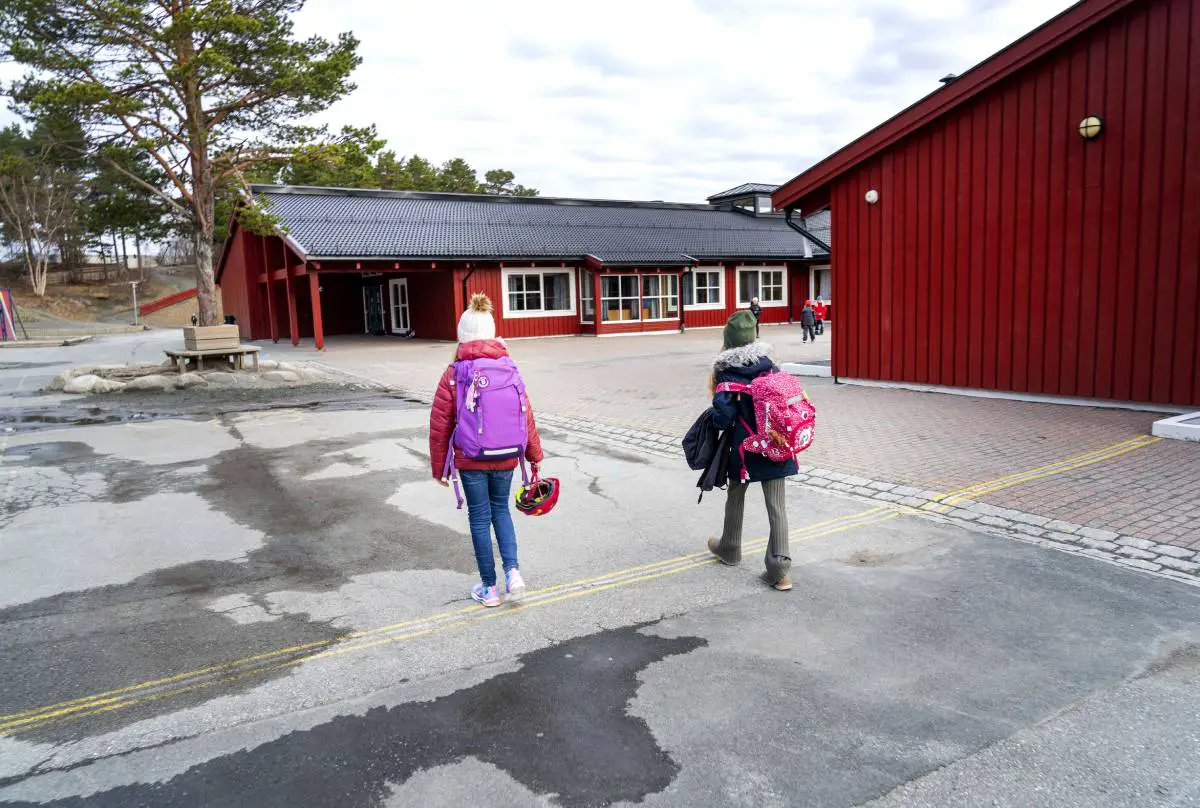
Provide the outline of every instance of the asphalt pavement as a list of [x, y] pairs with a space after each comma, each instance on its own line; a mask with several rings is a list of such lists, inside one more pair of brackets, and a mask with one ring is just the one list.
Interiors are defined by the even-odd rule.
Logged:
[[[12, 422], [0, 445], [0, 805], [127, 806], [689, 805], [782, 806], [1200, 806], [1200, 589], [828, 492], [789, 486], [795, 590], [778, 594], [759, 580], [767, 525], [760, 498], [749, 496], [745, 561], [738, 569], [712, 564], [703, 543], [720, 525], [721, 492], [696, 505], [695, 476], [679, 460], [547, 430], [548, 471], [564, 481], [561, 505], [547, 518], [518, 518], [522, 566], [531, 590], [527, 602], [484, 611], [465, 597], [476, 576], [463, 512], [427, 477], [426, 410], [397, 398], [329, 393], [316, 403], [176, 413], [164, 401], [149, 419]], [[38, 380], [57, 372], [45, 356], [10, 362], [0, 369], [0, 408], [49, 407], [60, 399], [27, 396]], [[161, 346], [112, 338], [117, 351], [144, 357]]]

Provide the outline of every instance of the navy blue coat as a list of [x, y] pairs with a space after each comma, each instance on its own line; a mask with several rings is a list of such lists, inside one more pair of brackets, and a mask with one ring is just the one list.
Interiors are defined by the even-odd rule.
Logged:
[[[731, 481], [742, 481], [742, 458], [739, 449], [742, 443], [751, 433], [746, 424], [753, 428], [756, 423], [752, 399], [748, 394], [718, 393], [713, 397], [714, 425], [719, 429], [734, 429], [730, 445], [729, 476]], [[750, 482], [759, 482], [791, 476], [799, 473], [795, 458], [780, 462], [773, 461], [758, 453], [745, 452], [745, 463]], [[769, 357], [762, 356], [749, 365], [719, 369], [716, 373], [716, 383], [731, 382], [748, 384], [760, 375], [777, 369]]]

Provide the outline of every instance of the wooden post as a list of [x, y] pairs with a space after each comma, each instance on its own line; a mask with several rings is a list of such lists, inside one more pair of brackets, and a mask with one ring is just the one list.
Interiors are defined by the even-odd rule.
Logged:
[[287, 298], [290, 335], [292, 346], [298, 346], [299, 342], [298, 317], [296, 303], [296, 292], [293, 281], [292, 268], [285, 253], [285, 286]]
[[314, 343], [317, 350], [324, 350], [324, 340], [321, 301], [320, 294], [319, 273], [309, 270], [308, 275], [309, 279], [313, 321]]
[[277, 319], [274, 308], [274, 300], [272, 271], [268, 256], [268, 240], [266, 236], [261, 237], [263, 265], [266, 276], [266, 285], [267, 307], [269, 322], [269, 335], [273, 342], [278, 343], [279, 339]]
[[593, 323], [595, 327], [597, 336], [599, 334], [602, 321], [600, 296], [601, 292], [601, 279], [599, 267], [592, 273], [593, 281], [593, 298], [594, 302]]

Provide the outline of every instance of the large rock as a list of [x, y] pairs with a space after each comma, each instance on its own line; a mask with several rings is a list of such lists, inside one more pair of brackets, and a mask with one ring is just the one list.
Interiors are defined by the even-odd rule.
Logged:
[[64, 391], [67, 385], [77, 376], [69, 369], [58, 373], [46, 388], [47, 391], [52, 392]]
[[66, 380], [62, 389], [64, 392], [72, 394], [90, 394], [93, 388], [97, 382], [103, 381], [99, 376], [92, 374], [87, 374], [70, 378]]
[[173, 380], [164, 375], [158, 374], [135, 377], [124, 385], [124, 392], [163, 392], [174, 389], [175, 385]]
[[238, 374], [226, 371], [208, 371], [198, 375], [209, 384], [214, 387], [236, 387], [239, 383]]
[[259, 361], [259, 370], [275, 370], [280, 369], [280, 362], [273, 360], [268, 360], [264, 359]]
[[85, 374], [71, 379], [63, 386], [63, 391], [70, 394], [83, 395], [101, 393], [109, 393], [118, 391], [126, 387], [122, 383], [106, 379], [94, 374]]
[[198, 373], [186, 373], [179, 376], [175, 379], [175, 386], [179, 389], [190, 389], [198, 387], [205, 387], [209, 386], [209, 382]]
[[261, 374], [262, 379], [268, 382], [280, 384], [295, 384], [300, 382], [301, 378], [299, 374], [295, 372], [287, 370], [268, 370]]
[[92, 393], [113, 393], [118, 392], [124, 389], [126, 385], [119, 381], [102, 378], [92, 386]]

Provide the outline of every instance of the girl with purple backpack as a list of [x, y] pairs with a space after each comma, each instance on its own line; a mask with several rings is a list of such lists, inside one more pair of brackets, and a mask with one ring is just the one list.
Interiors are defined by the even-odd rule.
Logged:
[[743, 517], [746, 493], [751, 483], [761, 483], [770, 525], [769, 539], [766, 551], [764, 580], [777, 591], [791, 590], [788, 522], [786, 509], [785, 478], [799, 473], [795, 457], [775, 461], [763, 454], [738, 450], [749, 441], [752, 445], [756, 437], [750, 425], [757, 424], [753, 398], [746, 393], [722, 391], [723, 385], [743, 389], [762, 376], [780, 371], [772, 360], [770, 346], [756, 340], [757, 321], [751, 312], [743, 310], [731, 315], [724, 329], [724, 349], [714, 360], [710, 388], [712, 393], [713, 423], [720, 430], [734, 430], [730, 445], [728, 492], [722, 536], [708, 540], [708, 549], [724, 564], [735, 565], [741, 562]]
[[430, 452], [432, 476], [444, 487], [454, 483], [457, 494], [459, 478], [465, 495], [472, 539], [481, 581], [471, 589], [471, 598], [488, 608], [501, 605], [492, 542], [493, 529], [502, 560], [507, 600], [515, 602], [523, 597], [527, 589], [519, 568], [516, 533], [510, 509], [513, 471], [528, 460], [536, 480], [543, 453], [534, 416], [520, 376], [502, 340], [497, 339], [491, 301], [483, 294], [475, 294], [460, 319], [454, 361], [441, 377], [430, 414]]

